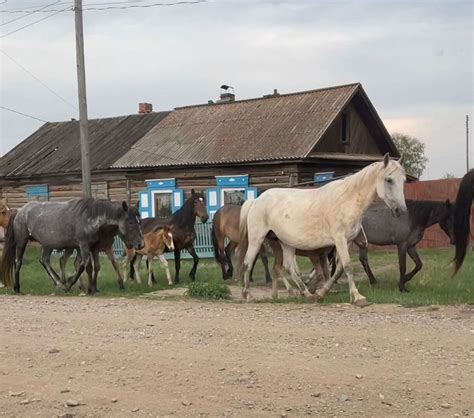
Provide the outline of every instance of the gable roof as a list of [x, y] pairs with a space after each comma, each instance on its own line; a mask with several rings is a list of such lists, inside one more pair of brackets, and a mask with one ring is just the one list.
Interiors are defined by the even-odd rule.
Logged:
[[[225, 103], [200, 105], [177, 108], [166, 118], [132, 146], [130, 150], [115, 162], [111, 167], [120, 168], [147, 167], [212, 164], [302, 159], [308, 155], [330, 125], [356, 93], [363, 90], [359, 83], [345, 85], [295, 93], [276, 95]], [[387, 140], [391, 142], [389, 134]]]
[[[78, 121], [69, 121], [67, 122], [48, 122], [6, 154], [0, 160], [0, 176], [8, 177], [25, 176], [25, 177], [60, 173], [76, 173], [81, 171], [81, 157]], [[145, 135], [148, 131], [162, 120], [170, 112], [157, 112], [159, 113], [142, 114], [89, 120], [88, 126], [90, 149], [91, 170], [107, 169], [119, 158], [129, 150], [132, 145]]]

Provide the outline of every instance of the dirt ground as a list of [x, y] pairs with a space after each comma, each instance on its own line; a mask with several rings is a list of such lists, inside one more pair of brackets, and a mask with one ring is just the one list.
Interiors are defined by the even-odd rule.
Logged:
[[1, 296], [2, 320], [0, 327], [0, 416], [78, 416], [278, 416], [441, 416], [466, 416], [474, 413], [474, 306], [407, 309], [391, 305], [375, 305], [362, 309], [347, 305], [317, 305], [211, 303], [133, 299], [106, 299], [83, 297], [55, 297]]

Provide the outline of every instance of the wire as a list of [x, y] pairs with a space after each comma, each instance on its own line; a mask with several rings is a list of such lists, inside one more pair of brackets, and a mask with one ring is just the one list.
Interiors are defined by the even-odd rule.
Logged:
[[42, 119], [34, 116], [23, 113], [7, 107], [0, 105], [0, 108], [17, 114], [33, 119], [46, 123], [49, 121], [47, 121]]
[[78, 110], [77, 107], [63, 97], [52, 89], [45, 83], [21, 64], [17, 61], [11, 56], [4, 51], [5, 50], [0, 49], [0, 53], [4, 54], [4, 55], [34, 79], [44, 87], [51, 93], [54, 95], [66, 104], [75, 110]]
[[[137, 3], [143, 0], [137, 0], [133, 2], [131, 1], [117, 2], [101, 3], [89, 4], [83, 5], [82, 11], [92, 11], [115, 10], [122, 10], [136, 8], [168, 7], [182, 5], [193, 5], [203, 3], [205, 3], [209, 0], [186, 0], [174, 2], [167, 3], [159, 2], [161, 3], [141, 4], [143, 5], [135, 4], [127, 4], [130, 3]], [[63, 9], [51, 9], [41, 10], [40, 12], [44, 13], [49, 12], [62, 12], [70, 10], [73, 11], [74, 7]], [[10, 9], [8, 10], [0, 10], [0, 13], [28, 13], [23, 9]], [[126, 4], [121, 6], [119, 5], [115, 6], [97, 7], [90, 7], [95, 6], [114, 5], [115, 4]]]
[[113, 10], [120, 10], [136, 8], [148, 8], [160, 6], [166, 7], [180, 5], [191, 5], [195, 4], [206, 3], [208, 0], [193, 0], [189, 1], [181, 1], [170, 3], [155, 3], [144, 5], [133, 5], [119, 6], [97, 7], [83, 7], [83, 11], [92, 11]]
[[0, 39], [4, 38], [10, 35], [41, 22], [67, 10], [71, 10], [71, 7], [68, 7], [68, 8], [61, 10], [56, 11], [53, 13], [31, 23], [22, 27], [16, 29], [0, 36]]
[[39, 9], [37, 9], [33, 11], [27, 13], [22, 16], [17, 17], [1, 24], [0, 23], [0, 27], [3, 26], [7, 25], [11, 23], [19, 20], [29, 16], [33, 14], [41, 11], [51, 6], [57, 5], [60, 1], [60, 0], [55, 1], [55, 2], [44, 6]]

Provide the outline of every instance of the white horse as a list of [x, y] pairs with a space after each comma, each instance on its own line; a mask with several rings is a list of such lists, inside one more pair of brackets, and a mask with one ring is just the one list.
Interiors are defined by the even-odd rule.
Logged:
[[[367, 305], [366, 298], [359, 293], [355, 285], [348, 247], [348, 243], [357, 236], [361, 228], [361, 220], [364, 213], [377, 196], [387, 204], [396, 217], [407, 211], [404, 196], [405, 171], [399, 162], [391, 160], [387, 153], [381, 162], [373, 163], [357, 173], [340, 180], [334, 181], [321, 188], [304, 190], [300, 189], [269, 189], [255, 200], [245, 202], [242, 208], [240, 218], [240, 271], [244, 274], [242, 296], [245, 301], [251, 299], [249, 288], [249, 275], [250, 269], [267, 234], [272, 230], [281, 242], [284, 255], [284, 267], [290, 272], [292, 280], [296, 283], [302, 295], [312, 296], [301, 279], [296, 261], [295, 250], [314, 250], [332, 246], [336, 247], [339, 264], [338, 271], [315, 294], [318, 299], [323, 298], [329, 291], [336, 278], [344, 271], [348, 279], [351, 302], [359, 306]], [[274, 294], [276, 293], [277, 280], [273, 280]]]

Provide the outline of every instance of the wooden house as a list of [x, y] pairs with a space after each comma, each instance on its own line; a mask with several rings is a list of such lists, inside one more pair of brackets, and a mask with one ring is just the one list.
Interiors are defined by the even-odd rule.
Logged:
[[[151, 112], [150, 106], [141, 105], [141, 114], [89, 121], [90, 146], [93, 188], [94, 195], [119, 200], [140, 201], [141, 216], [166, 216], [180, 207], [191, 188], [206, 192], [208, 208], [211, 214], [225, 203], [240, 203], [272, 187], [285, 187], [313, 181], [324, 182], [333, 177], [356, 171], [368, 164], [380, 159], [388, 151], [394, 158], [400, 155], [360, 83], [346, 85], [286, 94], [273, 93], [259, 98], [236, 100], [233, 94], [224, 93], [219, 101], [200, 105], [180, 107], [168, 112]], [[45, 124], [0, 159], [0, 197], [6, 197], [13, 208], [19, 208], [30, 199], [64, 200], [81, 196], [79, 128], [77, 120]]]

